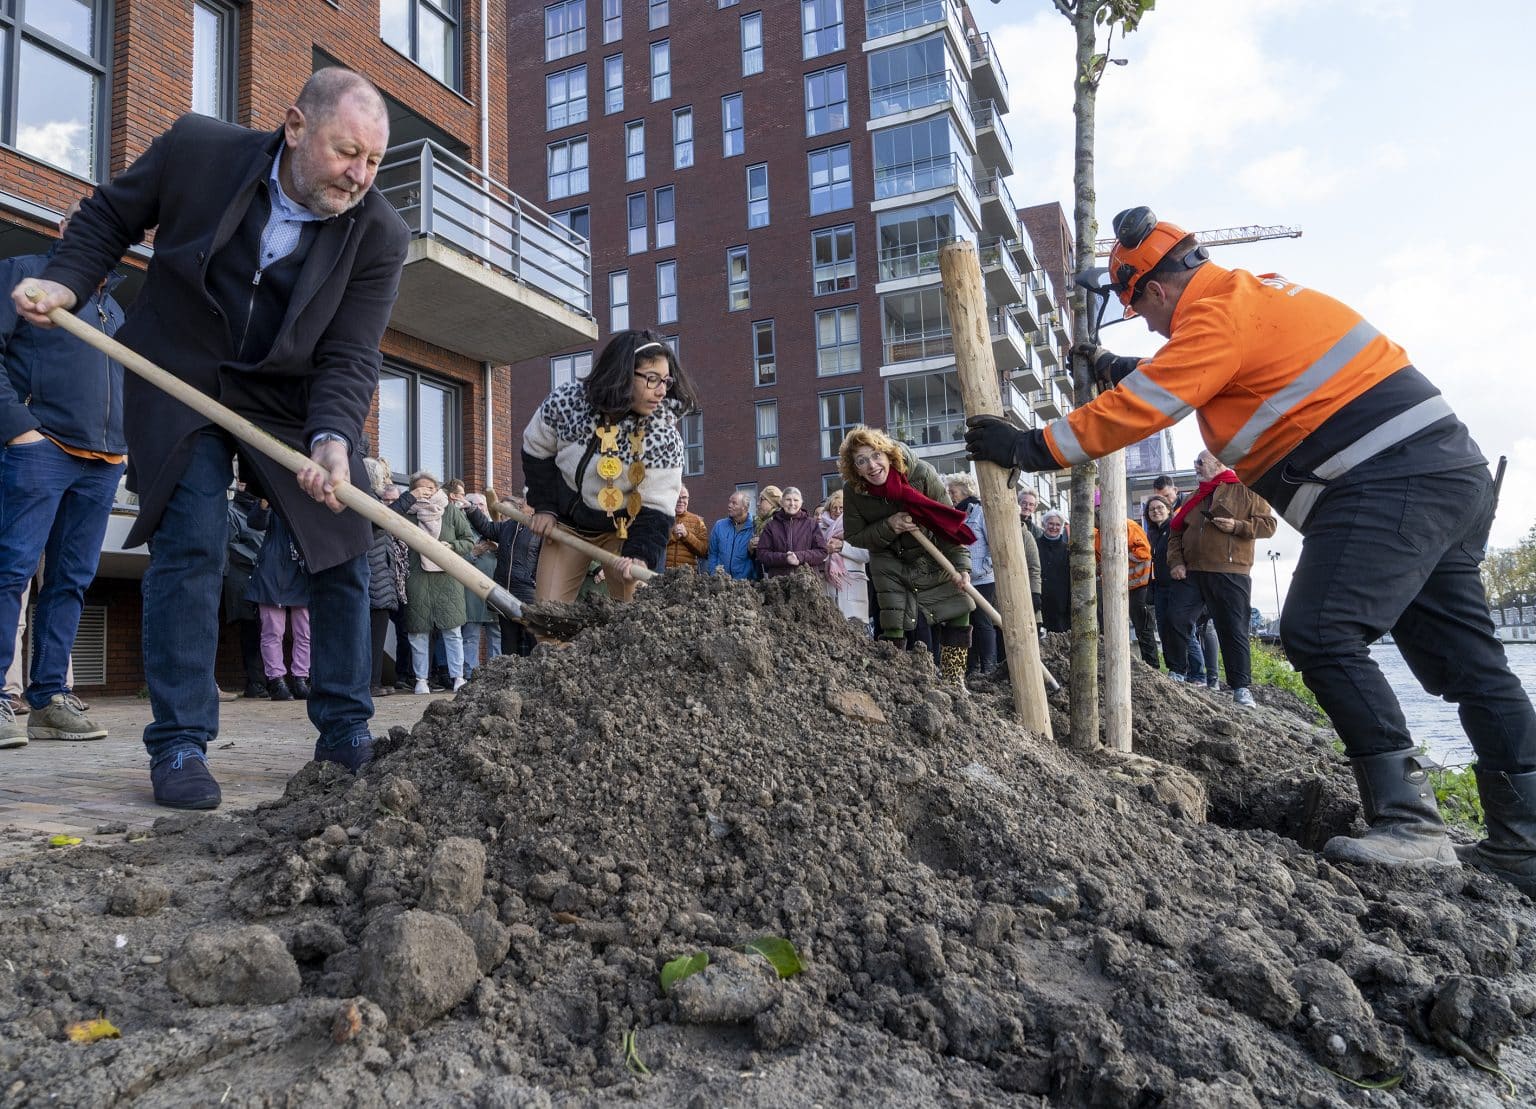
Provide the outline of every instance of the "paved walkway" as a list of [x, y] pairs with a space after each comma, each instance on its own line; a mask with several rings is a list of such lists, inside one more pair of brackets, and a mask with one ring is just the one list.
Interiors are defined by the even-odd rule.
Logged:
[[[90, 698], [91, 717], [110, 730], [107, 739], [88, 742], [34, 741], [24, 748], [0, 751], [0, 860], [41, 846], [50, 835], [63, 833], [84, 838], [88, 842], [122, 842], [124, 831], [144, 830], [172, 811], [154, 805], [141, 733], [150, 716], [149, 702], [135, 698]], [[220, 812], [248, 808], [281, 795], [289, 777], [312, 757], [316, 733], [307, 717], [305, 703], [242, 699], [221, 705], [221, 733], [207, 754], [224, 796]], [[381, 735], [394, 725], [414, 725], [431, 699], [448, 695], [419, 696], [400, 692], [377, 701], [373, 731]], [[97, 833], [104, 826], [120, 828], [117, 833]]]

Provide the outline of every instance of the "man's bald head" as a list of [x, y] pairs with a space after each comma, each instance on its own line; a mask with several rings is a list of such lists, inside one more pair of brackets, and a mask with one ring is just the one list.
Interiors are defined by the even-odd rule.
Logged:
[[344, 100], [355, 99], [358, 105], [369, 110], [380, 119], [388, 121], [388, 110], [382, 96], [372, 82], [354, 71], [338, 66], [332, 66], [314, 72], [306, 82], [294, 104], [311, 124], [315, 125], [333, 116]]

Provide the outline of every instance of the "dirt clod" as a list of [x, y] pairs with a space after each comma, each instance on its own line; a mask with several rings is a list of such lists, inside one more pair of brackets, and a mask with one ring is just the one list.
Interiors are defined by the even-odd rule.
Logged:
[[267, 927], [252, 926], [225, 931], [192, 935], [166, 963], [165, 980], [170, 987], [195, 1005], [269, 1005], [288, 1000], [297, 994], [302, 984], [296, 963], [281, 939]]
[[411, 910], [385, 916], [364, 929], [360, 942], [359, 989], [381, 1007], [394, 1026], [408, 1032], [429, 1023], [465, 999], [481, 976], [474, 943], [453, 920], [440, 914]]

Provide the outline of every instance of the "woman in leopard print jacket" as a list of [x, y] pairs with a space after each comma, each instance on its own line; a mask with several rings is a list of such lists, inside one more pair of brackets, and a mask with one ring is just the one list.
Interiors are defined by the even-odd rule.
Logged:
[[[587, 379], [557, 386], [540, 405], [523, 433], [522, 458], [535, 532], [545, 538], [558, 524], [621, 557], [618, 572], [604, 575], [611, 595], [623, 601], [632, 597], [636, 583], [630, 572], [633, 566], [660, 567], [682, 482], [686, 449], [677, 422], [695, 409], [695, 394], [673, 352], [659, 333], [646, 330], [618, 332], [604, 347]], [[588, 569], [588, 558], [553, 540], [542, 544], [534, 590], [538, 601], [575, 599]]]

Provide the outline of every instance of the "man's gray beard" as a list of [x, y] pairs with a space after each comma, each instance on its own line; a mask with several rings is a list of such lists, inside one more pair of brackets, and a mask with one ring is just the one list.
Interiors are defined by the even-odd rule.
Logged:
[[292, 164], [292, 175], [296, 191], [301, 195], [296, 199], [311, 213], [324, 218], [330, 218], [344, 213], [357, 205], [364, 198], [365, 190], [357, 190], [343, 207], [333, 210], [323, 205], [320, 201], [328, 200], [328, 186], [316, 186], [308, 177], [301, 165], [299, 158], [295, 157]]

